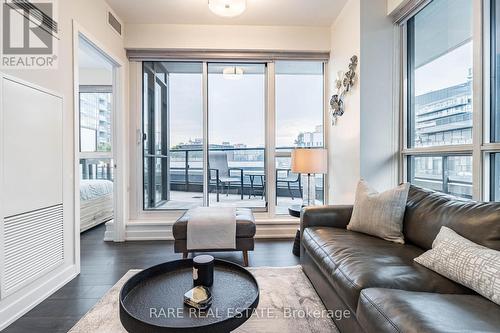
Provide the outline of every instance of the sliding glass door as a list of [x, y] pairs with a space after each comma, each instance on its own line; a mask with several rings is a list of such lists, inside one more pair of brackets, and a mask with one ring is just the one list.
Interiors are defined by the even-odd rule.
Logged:
[[209, 206], [260, 207], [266, 207], [266, 198], [265, 191], [266, 183], [265, 160], [265, 107], [266, 95], [265, 88], [266, 68], [265, 64], [208, 63], [208, 132]]
[[[294, 174], [291, 169], [291, 153], [294, 148], [324, 148], [324, 67], [322, 61], [277, 61], [273, 67], [265, 63], [233, 62], [144, 62], [143, 69], [143, 210], [184, 210], [199, 206], [240, 207], [280, 214], [287, 213], [288, 206], [302, 203], [304, 183], [300, 174]], [[316, 202], [324, 202], [324, 176], [316, 175]], [[268, 75], [274, 76], [274, 95], [268, 84]], [[272, 171], [266, 156], [274, 160]], [[269, 197], [268, 192], [275, 192], [274, 197]], [[269, 151], [271, 141], [276, 142]], [[274, 122], [276, 127], [269, 127]]]
[[203, 204], [203, 125], [202, 63], [154, 62], [144, 62], [144, 73], [143, 138], [144, 170], [143, 176], [144, 192], [144, 209], [186, 209]]
[[144, 142], [144, 199], [145, 208], [154, 208], [158, 206], [169, 199], [168, 183], [167, 179], [169, 166], [168, 155], [168, 127], [166, 121], [168, 118], [167, 74], [158, 63], [144, 63], [144, 114], [143, 118], [144, 130], [143, 138]]

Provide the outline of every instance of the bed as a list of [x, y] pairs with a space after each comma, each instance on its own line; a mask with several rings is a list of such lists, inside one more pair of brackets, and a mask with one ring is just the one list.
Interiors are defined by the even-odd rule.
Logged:
[[80, 185], [80, 232], [82, 232], [107, 221], [111, 220], [113, 217], [113, 182], [106, 180], [81, 180]]

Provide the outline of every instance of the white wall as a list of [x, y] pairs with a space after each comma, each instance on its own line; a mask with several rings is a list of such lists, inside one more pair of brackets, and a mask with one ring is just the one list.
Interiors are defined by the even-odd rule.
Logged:
[[386, 12], [386, 0], [349, 0], [331, 28], [331, 57], [329, 67], [329, 75], [330, 97], [334, 92], [334, 82], [339, 70], [346, 71], [350, 56], [357, 55], [359, 59], [357, 82], [353, 89], [345, 96], [345, 113], [330, 130], [329, 174], [330, 196], [330, 204], [353, 204], [356, 185], [359, 179], [363, 178], [378, 190], [385, 190], [395, 185], [397, 180], [397, 127], [393, 99], [393, 76], [394, 50], [393, 45], [395, 38], [394, 28]]
[[397, 119], [398, 113], [394, 106], [394, 68], [396, 68], [394, 60], [394, 41], [397, 36], [391, 18], [386, 15], [385, 0], [361, 0], [361, 57], [363, 61], [359, 72], [362, 78], [361, 91], [361, 132], [361, 155], [360, 165], [362, 178], [369, 182], [374, 188], [380, 191], [388, 189], [395, 186], [398, 178], [397, 160], [398, 148], [398, 132]]
[[409, 2], [409, 0], [387, 0], [387, 13], [388, 15], [393, 13], [396, 9], [400, 8], [403, 4]]
[[313, 27], [254, 26], [238, 26], [232, 25], [228, 26], [216, 25], [190, 25], [148, 24], [126, 24], [125, 29], [125, 45], [127, 49], [195, 49], [228, 50], [283, 50], [306, 51], [328, 51], [330, 47], [330, 33], [329, 28]]
[[[54, 91], [63, 96], [64, 109], [63, 120], [64, 133], [63, 194], [65, 227], [64, 231], [65, 261], [64, 267], [46, 275], [43, 281], [34, 282], [18, 292], [0, 301], [0, 330], [6, 325], [53, 292], [76, 274], [77, 270], [76, 264], [77, 260], [74, 248], [75, 243], [74, 198], [74, 176], [73, 166], [74, 158], [74, 138], [73, 123], [74, 119], [73, 100], [73, 31], [72, 24], [73, 18], [103, 45], [126, 64], [128, 63], [123, 46], [123, 40], [113, 32], [106, 22], [106, 14], [108, 6], [104, 0], [58, 0], [58, 20], [60, 31], [59, 52], [58, 56], [59, 60], [58, 68], [53, 70], [4, 70], [5, 73]], [[128, 113], [127, 95], [124, 101], [124, 109], [118, 111]], [[11, 175], [16, 178], [21, 175]]]
[[360, 177], [360, 88], [362, 81], [359, 70], [364, 60], [360, 56], [360, 0], [349, 0], [331, 28], [331, 56], [329, 64], [329, 96], [334, 94], [335, 81], [338, 71], [347, 71], [349, 60], [353, 55], [357, 55], [359, 59], [357, 83], [345, 99], [345, 114], [337, 120], [337, 125], [330, 128], [329, 147], [329, 197], [330, 203], [339, 204], [348, 204], [353, 202], [355, 186]]

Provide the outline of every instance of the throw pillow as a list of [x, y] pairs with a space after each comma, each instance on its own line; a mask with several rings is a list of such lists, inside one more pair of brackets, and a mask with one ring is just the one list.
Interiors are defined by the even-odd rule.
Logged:
[[500, 305], [500, 251], [493, 250], [475, 243], [461, 236], [451, 229], [442, 226], [432, 245], [432, 249], [427, 251], [418, 257], [413, 259], [418, 263], [446, 277], [471, 289], [483, 296]]
[[355, 201], [352, 215], [347, 228], [349, 230], [360, 232], [379, 237], [389, 241], [404, 244], [404, 237], [402, 232], [404, 216], [408, 194], [410, 186], [407, 182], [393, 189], [380, 193], [373, 189], [362, 179], [357, 185]]

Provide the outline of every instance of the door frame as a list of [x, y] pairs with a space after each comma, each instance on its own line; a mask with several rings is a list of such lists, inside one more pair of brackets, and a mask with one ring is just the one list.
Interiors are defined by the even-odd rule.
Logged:
[[73, 114], [74, 118], [74, 184], [75, 188], [74, 195], [75, 258], [78, 274], [80, 271], [80, 196], [79, 192], [80, 184], [79, 170], [80, 160], [80, 144], [79, 85], [79, 43], [80, 37], [84, 38], [97, 52], [110, 61], [113, 66], [113, 78], [112, 87], [113, 91], [112, 104], [112, 150], [114, 166], [114, 187], [113, 185], [114, 236], [113, 241], [120, 242], [125, 240], [125, 221], [126, 215], [125, 206], [125, 188], [126, 184], [125, 161], [125, 150], [118, 147], [124, 147], [126, 135], [124, 123], [126, 119], [125, 105], [124, 100], [125, 93], [123, 80], [125, 76], [125, 64], [123, 60], [112, 52], [102, 43], [84, 28], [75, 20], [73, 20], [73, 72], [74, 110]]

